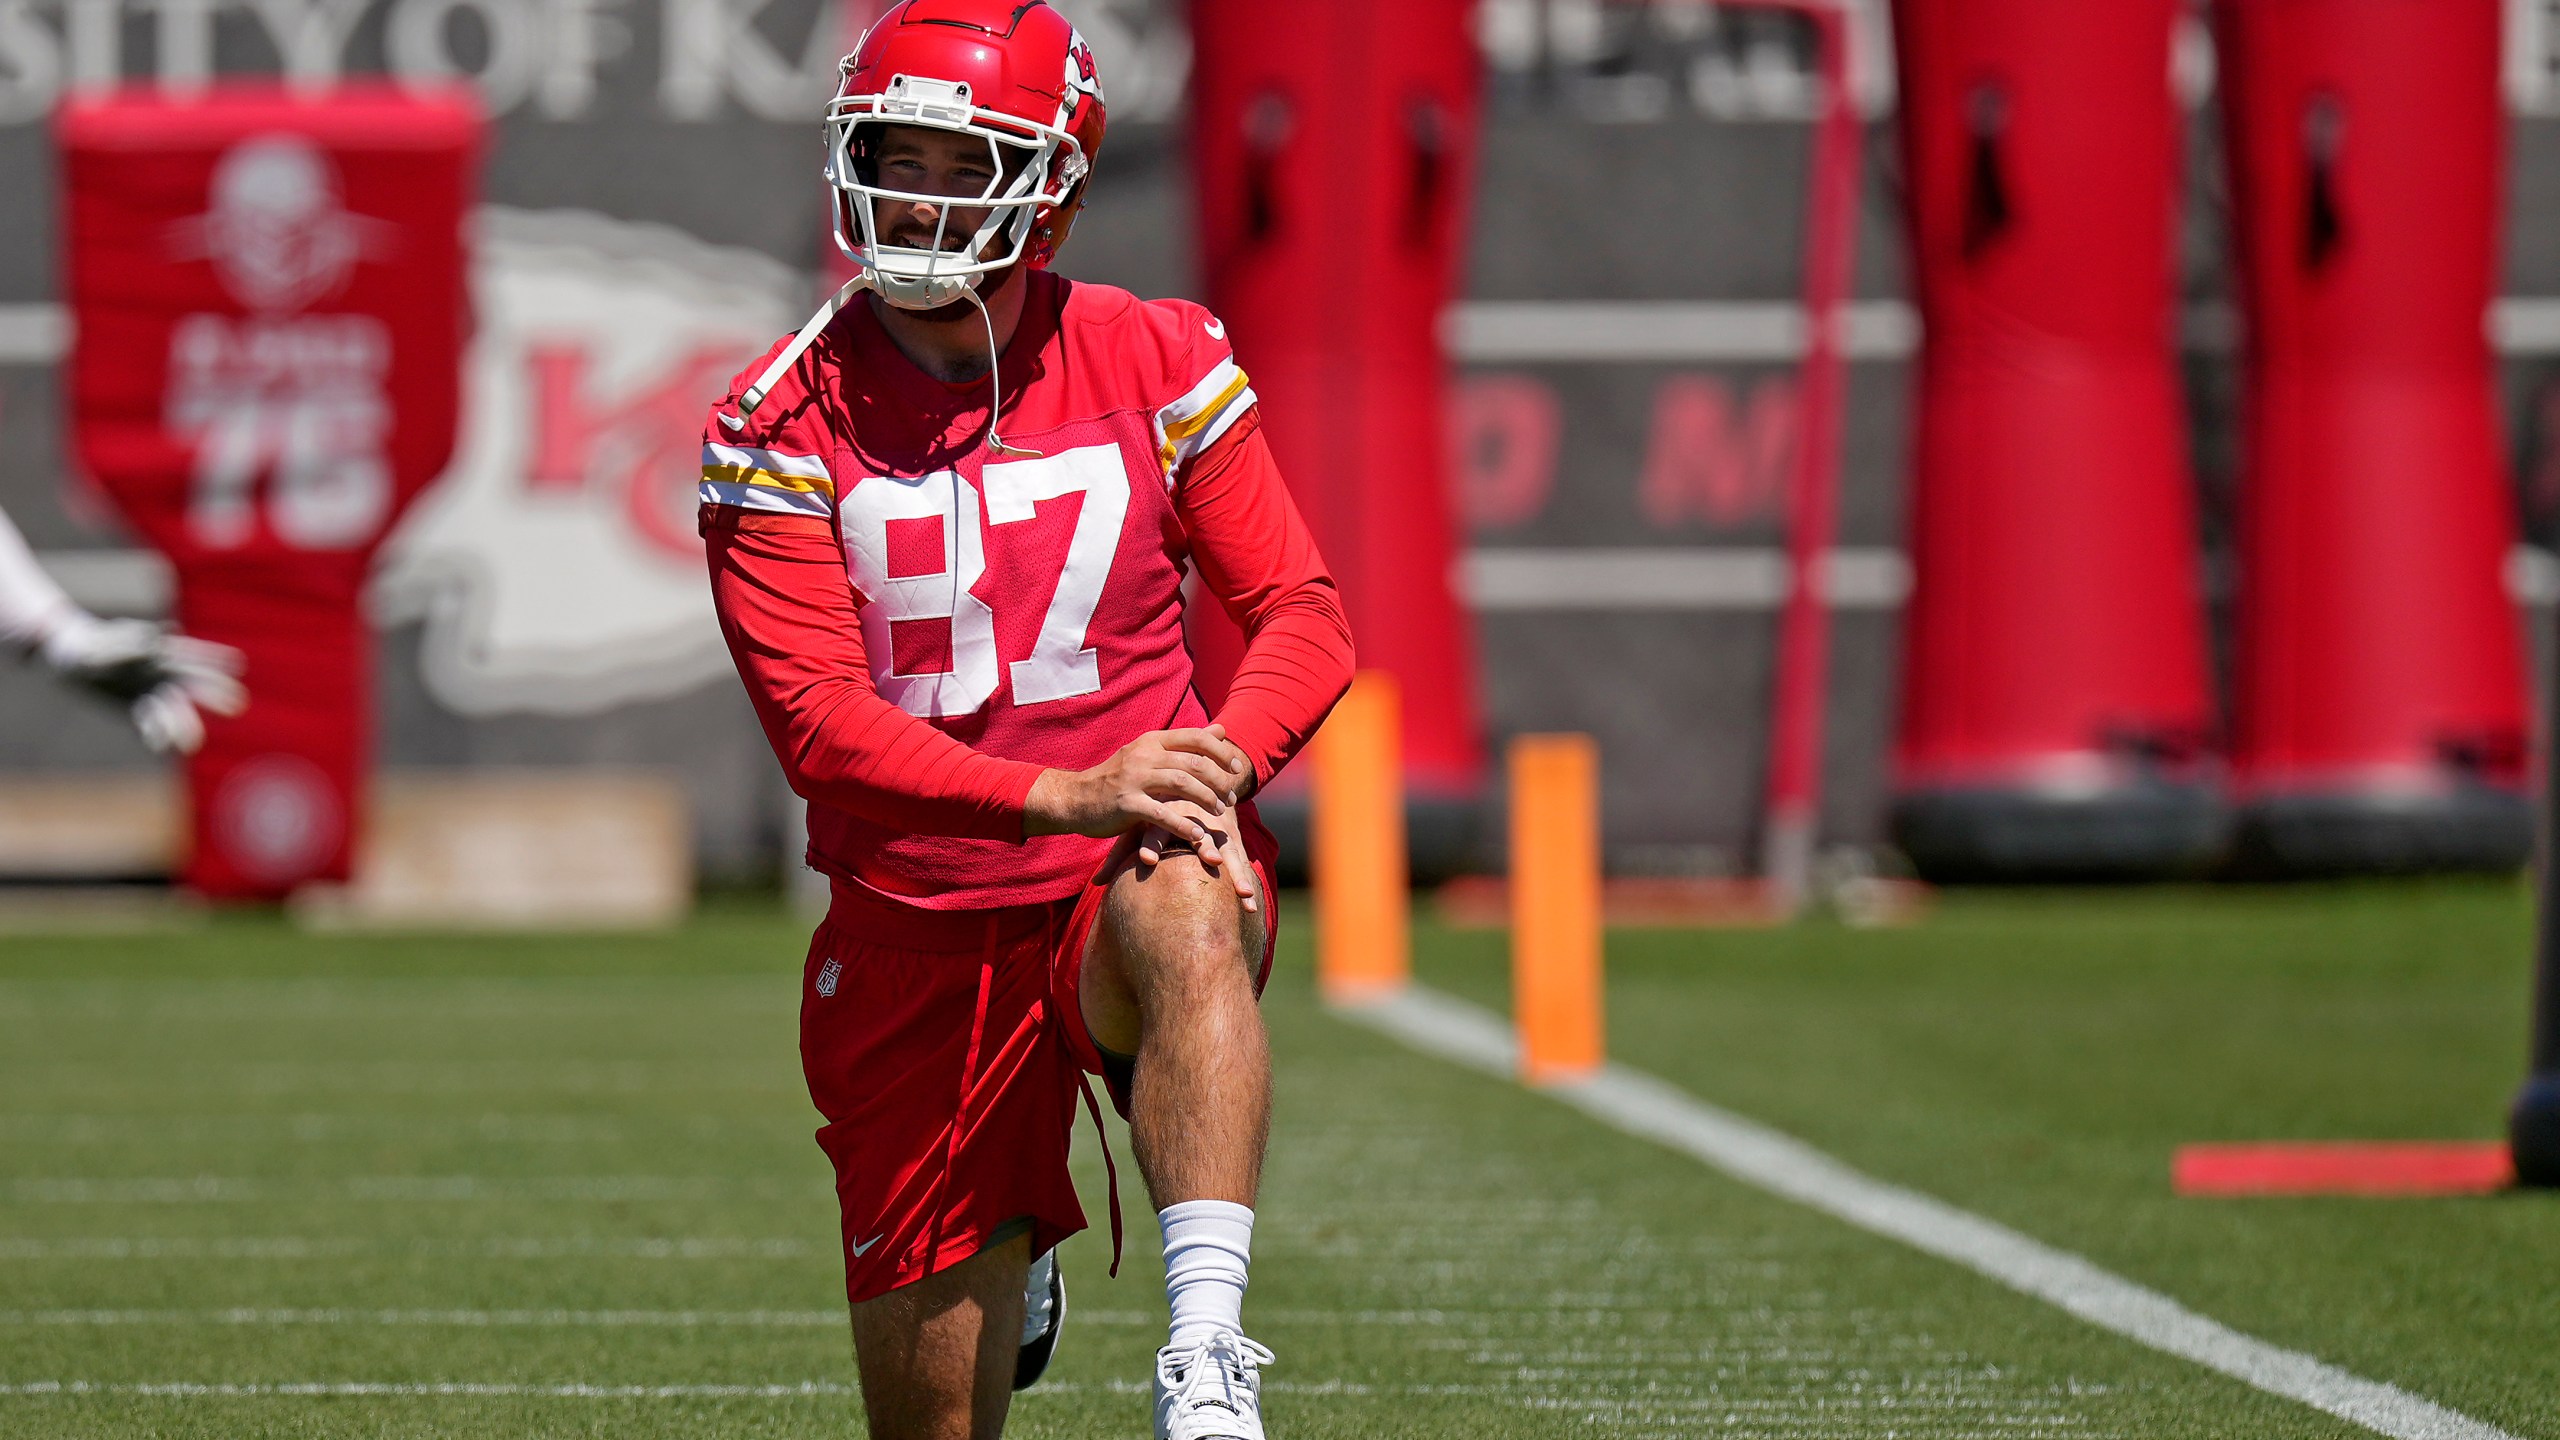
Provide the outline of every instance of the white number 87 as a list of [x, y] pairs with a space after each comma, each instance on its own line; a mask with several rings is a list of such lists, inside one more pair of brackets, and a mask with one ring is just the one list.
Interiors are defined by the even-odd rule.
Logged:
[[[986, 464], [978, 488], [951, 470], [914, 478], [873, 477], [855, 485], [843, 500], [842, 531], [854, 582], [867, 601], [860, 614], [876, 692], [911, 714], [932, 719], [968, 715], [984, 705], [998, 686], [994, 610], [970, 591], [986, 569], [980, 518], [981, 488], [988, 525], [1030, 520], [1039, 501], [1081, 493], [1083, 502], [1061, 572], [1031, 655], [1010, 665], [1014, 703], [1028, 705], [1091, 693], [1100, 688], [1097, 654], [1084, 640], [1116, 554], [1129, 501], [1129, 480], [1118, 446], [1100, 444], [1027, 460]], [[948, 620], [950, 668], [937, 674], [894, 674], [893, 622]], [[902, 574], [891, 571], [891, 522], [933, 520], [941, 541], [939, 564], [924, 570], [910, 556]]]

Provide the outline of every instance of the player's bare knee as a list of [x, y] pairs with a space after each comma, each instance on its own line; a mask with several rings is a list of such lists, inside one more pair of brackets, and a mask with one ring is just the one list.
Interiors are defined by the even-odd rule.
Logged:
[[1230, 984], [1239, 974], [1249, 979], [1259, 969], [1258, 930], [1250, 931], [1230, 882], [1189, 855], [1176, 855], [1147, 871], [1126, 873], [1115, 881], [1106, 899], [1105, 919], [1133, 973], [1130, 977], [1138, 990]]

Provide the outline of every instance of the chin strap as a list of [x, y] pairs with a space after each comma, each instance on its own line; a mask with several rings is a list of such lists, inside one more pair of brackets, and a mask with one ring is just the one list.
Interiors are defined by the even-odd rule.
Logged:
[[[779, 380], [850, 301], [864, 290], [878, 288], [867, 268], [850, 279], [825, 302], [740, 397], [736, 417], [723, 414], [719, 419], [733, 431], [740, 431]], [[961, 296], [979, 312], [985, 329], [990, 357], [991, 404], [986, 437], [987, 449], [998, 457], [1041, 458], [1042, 453], [1005, 444], [996, 429], [1001, 410], [1000, 354], [990, 312], [974, 286], [965, 286]]]
[[764, 400], [771, 389], [842, 309], [857, 293], [874, 287], [870, 272], [866, 269], [846, 282], [817, 311], [763, 372], [740, 396], [738, 419], [720, 418], [734, 430], [743, 429], [746, 420]]
[[990, 356], [991, 401], [987, 432], [987, 447], [995, 455], [1005, 457], [1040, 458], [1041, 452], [1013, 447], [1002, 441], [996, 428], [1001, 411], [1000, 355], [990, 313], [973, 285], [963, 291], [964, 296], [978, 311], [985, 326]]

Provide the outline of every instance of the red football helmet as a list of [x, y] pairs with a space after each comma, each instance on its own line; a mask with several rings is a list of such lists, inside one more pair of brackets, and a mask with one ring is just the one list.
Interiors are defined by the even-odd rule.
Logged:
[[[1104, 101], [1092, 49], [1064, 16], [1040, 0], [905, 0], [872, 24], [841, 64], [841, 84], [826, 113], [827, 163], [837, 244], [888, 301], [906, 308], [929, 309], [956, 301], [977, 275], [1003, 271], [1018, 262], [1045, 267], [1066, 238], [1104, 132]], [[880, 128], [890, 124], [931, 127], [973, 136], [986, 142], [996, 178], [967, 206], [987, 210], [987, 218], [959, 250], [885, 246], [876, 234], [874, 200], [929, 200], [948, 205], [952, 197], [914, 195], [881, 187], [870, 156]]]
[[[1104, 100], [1092, 49], [1070, 23], [1042, 0], [904, 0], [871, 25], [841, 64], [841, 84], [826, 113], [827, 164], [836, 242], [857, 270], [741, 395], [737, 414], [722, 420], [740, 433], [772, 387], [854, 294], [868, 288], [902, 309], [930, 310], [975, 296], [974, 279], [1022, 263], [1045, 267], [1064, 243], [1104, 132]], [[903, 192], [882, 187], [871, 159], [881, 126], [925, 126], [976, 137], [988, 144], [994, 176], [983, 193], [958, 207], [985, 210], [988, 216], [961, 249], [924, 248], [883, 245], [878, 238], [874, 200], [929, 201], [941, 207], [945, 226], [956, 197]], [[989, 426], [989, 445], [1004, 448]]]

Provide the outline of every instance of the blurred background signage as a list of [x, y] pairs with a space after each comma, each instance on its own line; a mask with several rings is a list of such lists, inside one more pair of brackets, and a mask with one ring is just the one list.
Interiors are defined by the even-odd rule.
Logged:
[[[69, 347], [49, 116], [69, 98], [126, 83], [182, 97], [223, 77], [262, 77], [309, 94], [358, 77], [416, 90], [463, 84], [491, 120], [469, 271], [475, 321], [451, 466], [385, 541], [370, 586], [380, 762], [399, 773], [497, 766], [657, 770], [682, 798], [694, 854], [709, 875], [766, 876], [790, 847], [785, 795], [720, 655], [695, 558], [682, 475], [703, 399], [805, 311], [822, 264], [816, 113], [867, 0], [0, 0], [0, 183], [24, 202], [0, 208], [0, 500], [83, 600], [120, 613], [165, 613], [172, 586], [67, 443], [60, 364]], [[1485, 738], [1542, 729], [1592, 730], [1617, 762], [1605, 768], [1611, 867], [1625, 874], [1711, 875], [1748, 867], [1755, 850], [1788, 483], [1799, 447], [1803, 204], [1818, 83], [1802, 25], [1700, 0], [1480, 0], [1472, 18], [1483, 109], [1458, 294], [1440, 321], [1456, 370], [1433, 426], [1461, 533], [1446, 569], [1474, 636]], [[1838, 625], [1823, 832], [1854, 853], [1886, 840], [1902, 622], [1913, 584], [1905, 547], [1911, 374], [1921, 330], [1907, 269], [1892, 6], [1849, 4], [1849, 96], [1867, 124], [1856, 285], [1837, 332], [1850, 366], [1840, 532], [1824, 585]], [[2504, 0], [2498, 68], [2510, 126], [2504, 265], [2490, 319], [2523, 547], [2505, 565], [2507, 593], [2540, 604], [2560, 589], [2540, 542], [2560, 504], [2560, 181], [2560, 7]], [[1210, 295], [1192, 196], [1193, 27], [1178, 0], [1064, 0], [1096, 50], [1112, 101], [1112, 135], [1065, 270], [1152, 294]], [[2162, 60], [2184, 124], [2172, 286], [2208, 627], [2231, 624], [2243, 384], [2215, 37], [2200, 10], [2180, 9]], [[151, 762], [67, 695], [26, 684], [0, 690], [0, 776], [146, 776]]]
[[410, 95], [376, 83], [341, 91], [326, 107], [301, 104], [272, 87], [234, 87], [203, 103], [178, 103], [143, 88], [82, 97], [63, 112], [68, 294], [78, 340], [69, 366], [71, 418], [82, 467], [176, 574], [175, 619], [194, 636], [239, 648], [260, 680], [243, 715], [216, 719], [188, 764], [190, 833], [185, 879], [196, 892], [223, 898], [280, 897], [307, 883], [351, 877], [373, 764], [371, 631], [359, 602], [376, 546], [452, 456], [467, 324], [463, 227], [478, 162], [481, 121], [466, 92]]

